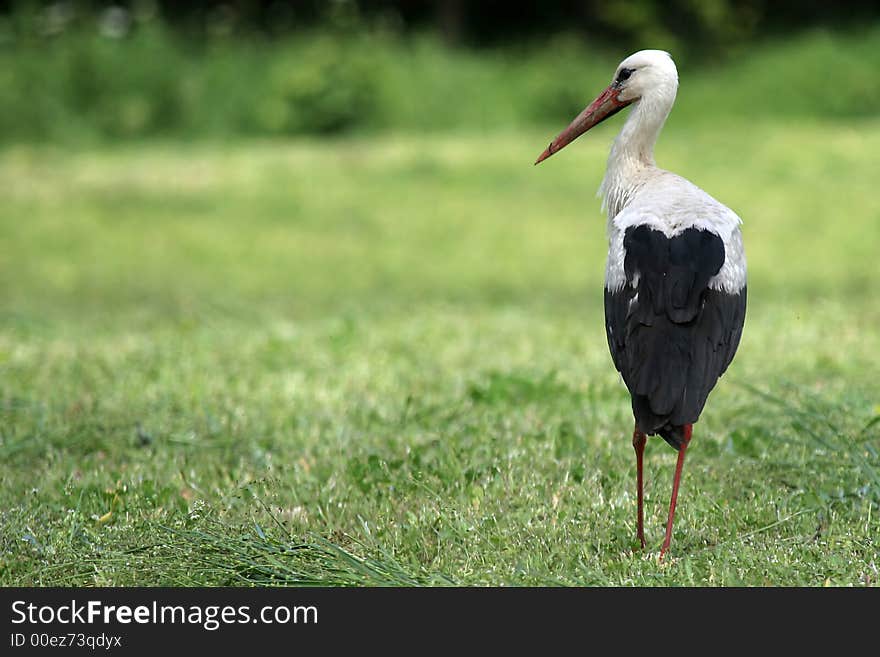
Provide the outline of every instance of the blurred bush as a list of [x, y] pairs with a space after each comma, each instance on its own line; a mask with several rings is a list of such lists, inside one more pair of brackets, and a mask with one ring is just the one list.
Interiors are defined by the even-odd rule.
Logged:
[[66, 18], [50, 12], [0, 17], [0, 101], [5, 109], [0, 115], [0, 141], [140, 138], [159, 135], [257, 135], [324, 134], [382, 124], [379, 112], [383, 71], [376, 58], [395, 46], [368, 32], [309, 32], [284, 40], [269, 40], [252, 35], [239, 38], [223, 35], [192, 41], [168, 28], [153, 15], [142, 17], [116, 6], [96, 16]]
[[382, 73], [370, 51], [370, 44], [363, 39], [353, 38], [342, 40], [325, 35], [317, 35], [291, 47], [280, 48], [276, 56], [270, 59], [265, 95], [259, 99], [254, 109], [259, 131], [272, 134], [331, 133], [375, 123], [379, 110], [379, 99]]
[[[44, 10], [12, 13], [0, 19], [0, 142], [140, 139], [153, 136], [198, 137], [325, 135], [354, 130], [486, 129], [566, 122], [609, 80], [615, 64], [628, 52], [611, 52], [573, 35], [483, 49], [450, 48], [430, 34], [402, 35], [393, 29], [350, 21], [342, 28], [288, 32], [282, 37], [226, 32], [189, 39], [185, 31], [170, 31], [154, 11], [130, 11], [116, 6], [96, 14], [76, 14], [55, 3]], [[713, 115], [761, 113], [809, 117], [845, 118], [880, 114], [880, 26], [868, 26], [857, 32], [814, 31], [792, 38], [736, 50], [724, 64], [677, 56], [685, 80], [676, 115], [699, 121], [711, 106]]]

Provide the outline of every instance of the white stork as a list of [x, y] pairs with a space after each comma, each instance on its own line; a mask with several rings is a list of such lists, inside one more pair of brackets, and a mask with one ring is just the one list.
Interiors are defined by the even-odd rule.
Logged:
[[738, 215], [686, 179], [657, 167], [653, 155], [655, 141], [674, 103], [678, 85], [677, 69], [669, 53], [645, 49], [626, 58], [617, 69], [611, 84], [563, 131], [537, 159], [538, 164], [605, 119], [629, 105], [634, 105], [611, 149], [604, 178], [599, 189], [608, 218], [609, 249], [605, 280], [606, 335], [613, 360], [630, 393], [635, 423], [633, 438], [637, 468], [637, 538], [644, 549], [642, 461], [647, 435], [659, 435], [678, 452], [665, 537], [660, 554], [661, 560], [669, 548], [681, 473], [692, 430], [714, 385], [729, 365], [740, 341], [746, 308], [746, 264]]

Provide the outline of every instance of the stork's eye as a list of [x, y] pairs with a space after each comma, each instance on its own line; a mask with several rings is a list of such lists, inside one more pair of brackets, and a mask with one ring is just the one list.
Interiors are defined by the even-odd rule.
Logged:
[[625, 68], [621, 69], [617, 77], [617, 81], [618, 83], [626, 81], [630, 77], [634, 71], [634, 69], [629, 69]]

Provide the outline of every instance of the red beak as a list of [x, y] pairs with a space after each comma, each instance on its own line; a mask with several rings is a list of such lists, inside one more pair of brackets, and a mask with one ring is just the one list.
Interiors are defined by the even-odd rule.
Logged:
[[559, 134], [536, 160], [535, 165], [540, 163], [573, 141], [588, 130], [619, 111], [635, 100], [622, 101], [618, 99], [620, 89], [612, 85], [607, 88], [587, 107], [576, 117], [564, 131]]

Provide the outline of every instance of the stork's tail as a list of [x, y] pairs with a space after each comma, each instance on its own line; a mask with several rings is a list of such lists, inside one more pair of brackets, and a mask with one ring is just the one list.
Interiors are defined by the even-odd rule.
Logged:
[[685, 441], [685, 425], [673, 425], [668, 423], [654, 431], [658, 434], [671, 446], [678, 451], [680, 451]]
[[632, 394], [632, 407], [637, 426], [644, 433], [648, 435], [659, 435], [671, 446], [679, 452], [685, 440], [685, 428], [688, 424], [674, 424], [669, 414], [658, 414], [653, 411], [648, 396]]

